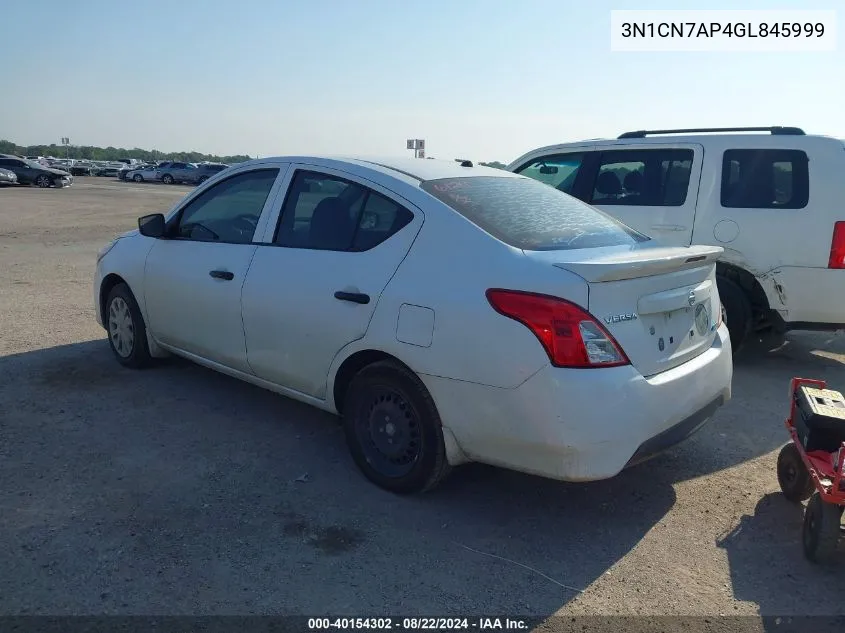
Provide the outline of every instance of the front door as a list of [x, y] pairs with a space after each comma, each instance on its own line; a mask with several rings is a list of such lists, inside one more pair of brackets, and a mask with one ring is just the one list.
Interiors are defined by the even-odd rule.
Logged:
[[364, 336], [381, 293], [408, 251], [422, 223], [422, 214], [405, 201], [370, 183], [365, 185], [348, 174], [332, 169], [295, 167], [278, 222], [268, 225], [267, 244], [258, 246], [242, 294], [243, 317], [249, 363], [256, 375], [269, 381], [317, 398], [324, 398], [328, 373], [334, 357], [345, 345]]
[[248, 372], [241, 308], [241, 291], [256, 247], [252, 242], [265, 207], [269, 207], [270, 194], [279, 173], [277, 166], [239, 172], [202, 192], [188, 201], [168, 223], [168, 238], [157, 240], [147, 256], [144, 287], [148, 326], [156, 339], [164, 344], [238, 370]]

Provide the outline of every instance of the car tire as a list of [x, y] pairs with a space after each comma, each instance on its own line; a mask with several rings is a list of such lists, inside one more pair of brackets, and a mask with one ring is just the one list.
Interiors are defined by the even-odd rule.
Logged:
[[54, 181], [52, 177], [45, 174], [41, 174], [36, 177], [34, 184], [40, 188], [48, 188], [52, 186]]
[[349, 385], [343, 408], [343, 424], [348, 447], [357, 466], [369, 480], [384, 489], [399, 494], [419, 493], [432, 490], [446, 478], [451, 469], [447, 459], [440, 417], [432, 397], [419, 378], [405, 366], [393, 361], [381, 361], [365, 367], [356, 374]]
[[165, 184], [172, 184], [174, 183], [174, 179], [172, 175], [168, 174], [164, 174], [162, 177], [162, 182]]
[[726, 324], [730, 335], [732, 350], [734, 354], [741, 349], [751, 329], [752, 313], [750, 302], [746, 294], [736, 283], [724, 276], [717, 276], [717, 286], [721, 301], [725, 311]]
[[143, 182], [144, 180], [143, 176], [141, 174], [137, 174], [133, 176], [133, 178], [134, 182], [139, 183]]
[[109, 293], [104, 312], [104, 322], [108, 335], [109, 344], [118, 362], [124, 366], [136, 369], [147, 367], [152, 364], [152, 357], [149, 349], [145, 324], [137, 303], [129, 287], [123, 282], [113, 287]]
[[841, 531], [841, 519], [843, 512], [842, 507], [824, 502], [818, 492], [812, 494], [805, 510], [802, 539], [804, 552], [807, 559], [816, 563], [822, 563], [829, 562], [836, 552], [837, 546]]
[[802, 459], [799, 451], [795, 444], [790, 442], [781, 449], [777, 461], [777, 476], [783, 494], [790, 502], [799, 503], [809, 498], [815, 489], [811, 476]]

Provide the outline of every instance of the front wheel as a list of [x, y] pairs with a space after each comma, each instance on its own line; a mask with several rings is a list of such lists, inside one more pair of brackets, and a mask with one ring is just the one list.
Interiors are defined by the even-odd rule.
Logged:
[[841, 530], [842, 507], [824, 502], [816, 491], [811, 497], [805, 511], [803, 527], [803, 545], [806, 558], [812, 562], [821, 563], [829, 561], [835, 554]]
[[135, 174], [133, 177], [133, 179], [136, 183], [140, 183], [144, 180], [143, 176], [139, 174]]
[[174, 180], [173, 176], [169, 174], [165, 174], [162, 178], [162, 182], [166, 184], [173, 184]]
[[52, 178], [49, 175], [41, 174], [36, 178], [35, 183], [37, 187], [44, 188], [48, 188], [52, 186], [53, 182]]
[[105, 313], [105, 322], [108, 333], [109, 344], [118, 361], [124, 366], [132, 368], [142, 368], [152, 364], [152, 359], [149, 349], [144, 321], [137, 303], [129, 287], [123, 283], [119, 283], [110, 292], [107, 299]]
[[777, 465], [777, 477], [784, 496], [791, 502], [798, 503], [808, 499], [814, 491], [814, 485], [811, 477], [801, 457], [799, 450], [792, 442], [782, 448], [778, 456]]
[[343, 419], [347, 444], [356, 464], [369, 480], [386, 490], [403, 494], [423, 492], [434, 488], [445, 479], [450, 470], [446, 454], [440, 418], [430, 394], [417, 376], [403, 365], [389, 361], [381, 361], [365, 367], [352, 380], [345, 399]]

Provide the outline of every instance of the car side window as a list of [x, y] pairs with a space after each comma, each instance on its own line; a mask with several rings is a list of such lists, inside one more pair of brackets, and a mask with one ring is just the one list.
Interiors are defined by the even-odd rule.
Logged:
[[665, 149], [643, 150], [618, 150], [602, 152], [598, 170], [589, 202], [596, 205], [662, 206], [683, 206], [686, 200], [694, 152], [690, 149]]
[[262, 211], [279, 171], [274, 168], [255, 170], [235, 175], [215, 185], [192, 200], [180, 211], [177, 223], [173, 231], [174, 238], [198, 241], [216, 241], [230, 243], [251, 243]]
[[377, 193], [369, 191], [357, 227], [351, 249], [355, 251], [365, 251], [373, 248], [401, 229], [413, 220], [413, 214], [405, 208]]
[[580, 169], [584, 158], [584, 153], [570, 153], [549, 156], [537, 159], [515, 170], [516, 173], [527, 176], [556, 188], [566, 193], [571, 193], [575, 180]]
[[414, 218], [411, 212], [381, 195], [361, 185], [330, 175], [299, 169], [293, 177], [282, 211], [273, 244], [287, 247], [322, 250], [349, 251], [364, 251], [373, 248], [407, 225]]
[[809, 181], [808, 158], [805, 152], [798, 150], [737, 150], [725, 150], [723, 158], [720, 200], [722, 207], [742, 208], [799, 209], [807, 207], [809, 197]]

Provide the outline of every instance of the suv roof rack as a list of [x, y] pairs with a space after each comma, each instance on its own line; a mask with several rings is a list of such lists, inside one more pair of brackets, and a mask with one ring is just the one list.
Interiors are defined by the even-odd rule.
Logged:
[[744, 127], [722, 128], [699, 128], [656, 130], [643, 130], [626, 132], [617, 137], [619, 139], [643, 138], [649, 135], [674, 134], [689, 133], [709, 133], [732, 132], [769, 132], [773, 135], [806, 135], [802, 129], [795, 127], [771, 126], [769, 127]]

